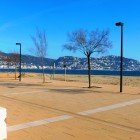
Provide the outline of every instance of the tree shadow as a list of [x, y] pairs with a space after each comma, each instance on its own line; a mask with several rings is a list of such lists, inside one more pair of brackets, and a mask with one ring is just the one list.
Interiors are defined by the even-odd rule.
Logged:
[[90, 88], [88, 87], [83, 87], [81, 88], [86, 88], [90, 89], [95, 88], [101, 88], [103, 87], [95, 86], [91, 86]]
[[64, 94], [80, 94], [91, 93], [91, 90], [75, 89], [65, 89], [61, 88], [63, 89], [49, 89], [50, 91]]
[[[90, 94], [88, 93], [92, 94], [90, 93], [95, 94], [110, 94], [125, 95], [140, 95], [140, 93], [133, 93], [135, 94], [127, 93], [120, 93], [119, 91], [115, 91], [101, 90], [91, 90], [87, 87], [83, 87], [83, 88], [87, 88], [87, 90], [83, 89], [70, 89], [72, 88], [66, 89], [63, 88], [59, 89], [49, 89], [50, 91], [59, 93], [64, 94]], [[96, 89], [97, 88], [103, 88], [101, 87], [95, 87], [97, 86], [93, 87]]]
[[9, 88], [21, 87], [28, 86], [26, 87], [35, 86], [45, 86], [42, 84], [38, 84], [24, 83], [14, 83], [6, 82], [2, 82], [1, 84], [0, 82], [0, 86], [8, 87]]

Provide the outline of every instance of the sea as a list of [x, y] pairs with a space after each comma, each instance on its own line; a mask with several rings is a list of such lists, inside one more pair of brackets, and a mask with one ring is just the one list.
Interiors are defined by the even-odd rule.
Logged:
[[[107, 75], [114, 76], [118, 76], [120, 75], [120, 71], [103, 70], [102, 70], [91, 70], [91, 74], [94, 75]], [[81, 75], [86, 75], [88, 74], [88, 70], [66, 70], [66, 74]], [[123, 76], [140, 76], [140, 71], [123, 71]], [[55, 74], [53, 73], [58, 74], [65, 74], [65, 70], [51, 70], [46, 69], [43, 71], [47, 74]], [[22, 69], [21, 72], [24, 73], [42, 73], [42, 70], [40, 69]], [[0, 72], [15, 72], [15, 69], [0, 69]], [[17, 71], [18, 73], [18, 70]]]

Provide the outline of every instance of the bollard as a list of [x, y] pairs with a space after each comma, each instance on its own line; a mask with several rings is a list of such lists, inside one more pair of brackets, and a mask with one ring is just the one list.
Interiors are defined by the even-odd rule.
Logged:
[[5, 120], [7, 116], [7, 113], [6, 108], [0, 107], [0, 140], [4, 140], [7, 139], [7, 128]]

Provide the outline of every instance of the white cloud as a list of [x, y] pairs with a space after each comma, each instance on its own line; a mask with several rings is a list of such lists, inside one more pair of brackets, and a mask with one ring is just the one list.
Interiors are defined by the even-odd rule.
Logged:
[[0, 31], [4, 31], [8, 29], [13, 26], [11, 23], [6, 23], [2, 25], [0, 25]]

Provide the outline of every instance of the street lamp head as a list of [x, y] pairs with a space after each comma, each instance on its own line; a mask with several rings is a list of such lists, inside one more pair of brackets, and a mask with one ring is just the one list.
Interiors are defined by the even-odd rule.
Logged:
[[117, 22], [116, 25], [117, 26], [123, 26], [125, 24], [121, 22]]
[[16, 43], [16, 45], [21, 45], [21, 43]]

